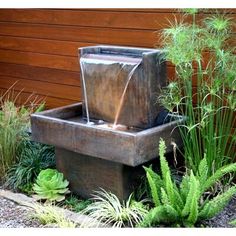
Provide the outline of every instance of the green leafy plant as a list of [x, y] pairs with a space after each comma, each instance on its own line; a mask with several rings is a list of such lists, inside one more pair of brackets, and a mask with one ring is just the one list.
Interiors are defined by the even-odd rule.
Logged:
[[34, 196], [39, 200], [41, 199], [45, 199], [49, 201], [55, 201], [59, 202], [65, 199], [65, 195], [70, 192], [68, 188], [69, 183], [66, 179], [65, 181], [63, 174], [54, 169], [53, 169], [47, 168], [49, 169], [42, 170], [37, 177], [36, 182], [33, 187], [34, 192], [38, 195]]
[[[235, 162], [236, 154], [233, 148], [236, 144], [236, 129], [232, 129], [233, 125], [236, 124], [236, 118], [235, 114], [236, 108], [236, 63], [234, 49], [233, 45], [228, 43], [233, 37], [231, 33], [232, 25], [232, 21], [224, 14], [216, 14], [196, 22], [195, 17], [196, 12], [193, 10], [187, 12], [182, 20], [171, 23], [170, 27], [162, 31], [162, 42], [165, 53], [165, 59], [170, 62], [175, 66], [175, 74], [168, 86], [164, 88], [159, 100], [162, 105], [171, 112], [187, 117], [185, 124], [179, 126], [180, 133], [183, 141], [184, 151], [183, 155], [186, 161], [187, 168], [193, 169], [194, 175], [197, 175], [198, 167], [205, 156], [207, 164], [209, 177], [224, 165]], [[192, 23], [185, 22], [185, 18], [188, 12], [193, 18]], [[230, 183], [230, 179], [225, 177], [221, 181], [225, 184]]]
[[144, 206], [142, 202], [137, 202], [132, 199], [132, 193], [126, 202], [121, 203], [117, 196], [112, 193], [106, 191], [102, 189], [101, 191], [96, 191], [96, 193], [92, 199], [92, 203], [81, 212], [84, 214], [88, 214], [90, 220], [87, 219], [80, 227], [90, 227], [96, 225], [96, 222], [105, 225], [115, 227], [122, 227], [126, 226], [133, 227], [140, 222], [141, 222], [144, 217], [148, 211]]
[[184, 226], [193, 227], [198, 221], [211, 218], [220, 212], [226, 205], [234, 194], [236, 194], [236, 186], [231, 187], [226, 191], [219, 194], [210, 199], [205, 196], [206, 191], [208, 190], [227, 173], [236, 171], [236, 164], [230, 164], [219, 169], [212, 175], [208, 178], [208, 167], [206, 157], [201, 161], [198, 170], [198, 174], [194, 175], [192, 170], [184, 175], [180, 184], [178, 185], [173, 181], [169, 167], [164, 155], [166, 148], [164, 140], [160, 140], [159, 149], [161, 171], [161, 175], [157, 174], [150, 168], [145, 167], [146, 173], [152, 196], [154, 206], [145, 217], [143, 221], [138, 225], [141, 227], [156, 226], [161, 224], [178, 226]]
[[54, 147], [34, 142], [28, 140], [23, 143], [22, 151], [19, 157], [19, 162], [11, 167], [7, 173], [6, 181], [5, 186], [6, 186], [14, 190], [20, 190], [24, 192], [31, 193], [32, 191], [33, 184], [40, 171], [51, 167], [55, 167], [55, 154]]
[[236, 226], [236, 219], [235, 219], [231, 221], [228, 223], [233, 226]]
[[83, 200], [84, 199], [79, 199], [75, 196], [71, 195], [73, 196], [71, 196], [64, 201], [62, 206], [66, 208], [75, 212], [79, 212], [85, 209], [88, 205], [92, 203], [89, 199]]
[[18, 155], [23, 141], [28, 138], [26, 131], [28, 127], [29, 123], [29, 118], [30, 112], [23, 107], [16, 107], [13, 102], [9, 101], [4, 101], [0, 106], [0, 178], [5, 177], [6, 173], [12, 165], [13, 165], [17, 162], [19, 157]]
[[31, 218], [38, 219], [41, 224], [50, 226], [52, 227], [53, 226], [61, 228], [75, 228], [76, 226], [76, 224], [67, 218], [61, 209], [52, 205], [46, 205], [34, 204], [33, 206], [34, 212], [35, 213], [31, 214]]
[[19, 93], [15, 95], [12, 89], [15, 84], [13, 84], [7, 91], [0, 96], [0, 179], [3, 183], [5, 180], [6, 174], [9, 169], [15, 164], [19, 161], [19, 157], [22, 150], [22, 145], [25, 140], [29, 139], [28, 130], [30, 123], [30, 114], [36, 111], [42, 110], [44, 106], [43, 103], [39, 105], [37, 99], [34, 99], [34, 101], [29, 102], [31, 95], [27, 101], [31, 104], [26, 104], [19, 106], [16, 105], [17, 98], [21, 95]]

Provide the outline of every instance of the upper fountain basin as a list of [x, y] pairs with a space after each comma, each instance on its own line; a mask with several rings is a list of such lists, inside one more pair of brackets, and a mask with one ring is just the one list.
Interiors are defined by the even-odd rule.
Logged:
[[[99, 120], [99, 119], [113, 123], [118, 113], [118, 124], [140, 128], [149, 128], [155, 126], [155, 120], [160, 110], [160, 106], [157, 102], [161, 87], [165, 86], [166, 80], [166, 67], [165, 62], [161, 61], [161, 50], [125, 47], [108, 46], [95, 46], [80, 48], [79, 51], [81, 70], [81, 80], [83, 95], [83, 116], [86, 117], [85, 102], [87, 96], [87, 105], [90, 118]], [[125, 91], [122, 104], [121, 103], [122, 95], [127, 84], [127, 90]], [[129, 73], [135, 68], [132, 75]]]

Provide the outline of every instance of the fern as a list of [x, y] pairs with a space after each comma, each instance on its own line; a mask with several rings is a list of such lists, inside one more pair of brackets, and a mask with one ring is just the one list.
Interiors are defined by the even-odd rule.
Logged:
[[198, 168], [198, 174], [199, 180], [201, 184], [204, 184], [208, 177], [208, 166], [206, 156], [205, 154], [204, 157], [201, 161]]
[[199, 205], [198, 205], [200, 194], [200, 187], [199, 182], [193, 174], [192, 172], [190, 178], [191, 179], [192, 177], [193, 184], [191, 186], [192, 189], [195, 188], [195, 192], [194, 190], [191, 201], [189, 207], [189, 215], [187, 219], [187, 224], [188, 226], [192, 226], [196, 223], [198, 219]]
[[205, 183], [202, 183], [202, 187], [203, 185], [201, 192], [203, 193], [207, 190], [212, 186], [225, 175], [232, 172], [236, 172], [236, 163], [232, 164], [230, 164], [222, 167], [216, 171], [213, 175], [206, 180]]
[[180, 185], [180, 191], [179, 189], [181, 197], [183, 200], [184, 201], [186, 200], [189, 190], [190, 186], [189, 182], [190, 182], [189, 178], [191, 177], [187, 175], [185, 175], [184, 177], [183, 175], [182, 181]]
[[166, 147], [165, 143], [163, 139], [160, 139], [159, 146], [159, 152], [160, 160], [161, 172], [164, 185], [166, 186], [167, 178], [171, 178], [171, 173], [167, 162], [164, 155], [165, 155]]
[[234, 186], [230, 188], [225, 192], [217, 196], [205, 204], [199, 214], [199, 218], [202, 219], [207, 219], [211, 218], [216, 215], [221, 211], [222, 211], [232, 197], [232, 196], [236, 194], [236, 186]]
[[198, 195], [199, 189], [199, 183], [197, 179], [195, 177], [192, 171], [191, 170], [190, 180], [189, 178], [190, 182], [190, 186], [189, 191], [187, 196], [185, 205], [182, 211], [182, 216], [185, 217], [191, 212], [192, 199], [195, 198], [197, 199], [199, 194]]
[[165, 188], [166, 186], [166, 191], [169, 197], [171, 204], [174, 205], [175, 203], [175, 199], [176, 201], [174, 193], [174, 184], [171, 179], [171, 177], [167, 172], [166, 177], [166, 184]]
[[184, 206], [184, 202], [183, 199], [182, 199], [178, 188], [176, 186], [176, 189], [174, 189], [175, 201], [175, 207], [179, 214], [181, 214], [182, 210]]
[[145, 168], [149, 186], [151, 190], [152, 198], [155, 207], [151, 209], [140, 224], [139, 226], [143, 227], [154, 226], [162, 224], [173, 225], [181, 225], [191, 227], [200, 220], [212, 218], [214, 216], [222, 210], [236, 192], [236, 186], [232, 187], [227, 191], [221, 194], [219, 194], [211, 200], [205, 199], [203, 198], [206, 190], [213, 185], [226, 174], [232, 172], [236, 171], [236, 164], [227, 165], [221, 168], [217, 171], [211, 177], [207, 178], [208, 172], [205, 156], [198, 166], [198, 173], [195, 177], [192, 170], [184, 175], [179, 186], [172, 180], [169, 167], [164, 155], [166, 150], [164, 141], [160, 140], [159, 150], [160, 158], [161, 176], [157, 174], [150, 168]]
[[165, 190], [163, 189], [165, 188], [161, 188], [161, 203], [164, 205], [170, 204], [170, 202], [167, 194]]
[[165, 143], [163, 139], [160, 139], [159, 145], [159, 149], [160, 163], [162, 176], [164, 187], [171, 203], [173, 206], [175, 203], [176, 198], [175, 200], [174, 188], [174, 184], [172, 181], [171, 177], [171, 173], [170, 169], [168, 165], [168, 163], [165, 158], [166, 147]]
[[159, 206], [152, 209], [150, 211], [145, 217], [143, 221], [137, 226], [140, 227], [149, 227], [161, 224], [161, 223], [170, 224], [178, 221], [178, 218], [179, 216], [176, 210], [170, 205], [161, 205], [163, 206]]
[[[159, 154], [160, 158], [165, 160], [165, 156], [164, 158], [166, 152], [166, 148], [165, 141], [161, 138], [159, 142]], [[166, 168], [169, 169], [168, 164], [167, 164]]]
[[149, 168], [145, 168], [146, 172], [147, 179], [150, 187], [153, 200], [153, 201], [155, 205], [155, 206], [159, 206], [160, 204], [160, 200], [158, 194], [157, 186], [155, 181], [153, 180], [158, 179], [157, 174], [154, 172]]

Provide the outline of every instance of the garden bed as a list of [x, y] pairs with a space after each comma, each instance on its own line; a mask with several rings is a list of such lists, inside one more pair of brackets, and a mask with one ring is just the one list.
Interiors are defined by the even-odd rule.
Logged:
[[[0, 189], [0, 228], [14, 228], [42, 227], [59, 227], [55, 224], [47, 225], [41, 224], [38, 220], [33, 217], [34, 211], [34, 206], [38, 202], [33, 198], [29, 197], [21, 193], [14, 193], [10, 191], [6, 190]], [[75, 223], [78, 228], [82, 222], [89, 220], [87, 216], [73, 212], [67, 209], [56, 207], [55, 208], [61, 211], [65, 216], [70, 221]], [[99, 226], [99, 222], [93, 222], [95, 223]], [[102, 227], [101, 223], [99, 227]]]
[[[34, 203], [36, 203], [34, 199], [26, 196], [25, 194], [14, 193], [10, 191], [0, 190], [0, 228], [24, 228], [35, 227], [39, 228], [50, 227], [58, 227], [55, 225], [50, 225], [46, 226], [42, 224], [36, 219], [30, 217], [33, 213], [33, 209], [29, 206]], [[236, 218], [236, 197], [234, 197], [221, 213], [216, 216], [210, 220], [205, 221], [198, 225], [198, 227], [209, 228], [227, 228], [234, 227], [228, 223]], [[72, 221], [78, 224], [78, 228], [85, 216], [81, 216], [81, 214], [75, 213], [71, 211], [63, 209], [67, 217]]]

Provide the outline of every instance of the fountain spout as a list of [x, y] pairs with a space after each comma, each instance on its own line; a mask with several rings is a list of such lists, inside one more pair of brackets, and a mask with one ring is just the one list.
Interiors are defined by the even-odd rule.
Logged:
[[80, 48], [81, 79], [83, 91], [83, 115], [88, 121], [93, 120], [102, 120], [113, 125], [113, 129], [117, 128], [118, 123], [123, 126], [144, 129], [155, 126], [155, 120], [161, 109], [160, 105], [156, 101], [156, 97], [159, 92], [161, 87], [165, 86], [166, 79], [165, 62], [160, 63], [160, 51], [152, 49], [133, 48], [123, 47], [99, 46]]

